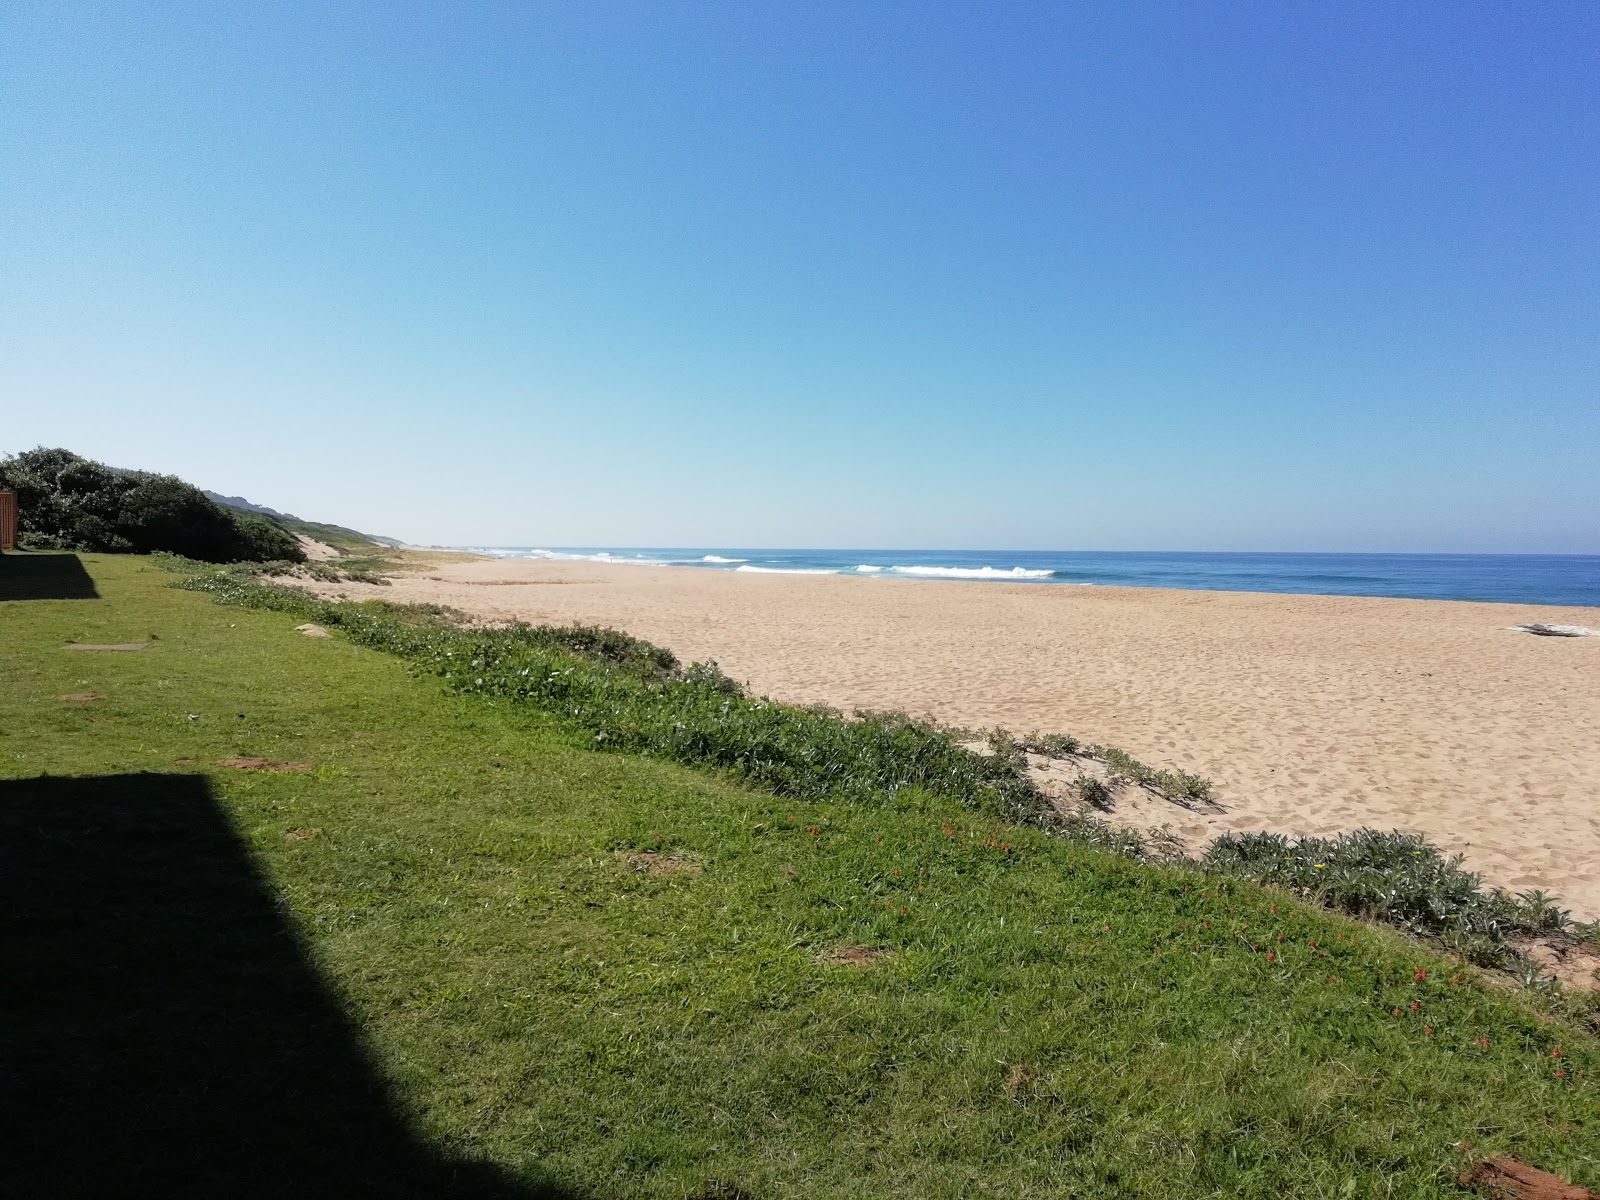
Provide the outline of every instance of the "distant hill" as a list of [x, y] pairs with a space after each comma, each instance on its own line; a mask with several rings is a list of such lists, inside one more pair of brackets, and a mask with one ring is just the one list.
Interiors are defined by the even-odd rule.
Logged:
[[397, 539], [364, 533], [350, 528], [324, 523], [304, 520], [294, 515], [279, 511], [238, 496], [229, 496], [207, 490], [204, 494], [216, 503], [237, 510], [254, 513], [272, 518], [294, 533], [301, 534], [342, 550], [360, 549], [364, 543], [395, 548], [401, 547], [403, 543]]
[[224, 495], [210, 490], [202, 489], [205, 495], [217, 503], [234, 509], [262, 514], [283, 521], [297, 521], [301, 518], [265, 506], [256, 504], [242, 497]]

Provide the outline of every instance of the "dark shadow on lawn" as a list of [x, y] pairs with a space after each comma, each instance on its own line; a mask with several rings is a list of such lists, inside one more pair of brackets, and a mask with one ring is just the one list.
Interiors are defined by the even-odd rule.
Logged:
[[6, 1094], [0, 1195], [23, 1197], [159, 1196], [166, 1200], [256, 1197], [571, 1198], [571, 1193], [516, 1185], [493, 1167], [446, 1156], [414, 1137], [355, 1028], [300, 946], [277, 901], [211, 795], [203, 776], [137, 774], [0, 781], [0, 958], [7, 976], [0, 1005]]
[[28, 554], [0, 553], [0, 601], [22, 600], [99, 599], [99, 595], [91, 578], [76, 554]]

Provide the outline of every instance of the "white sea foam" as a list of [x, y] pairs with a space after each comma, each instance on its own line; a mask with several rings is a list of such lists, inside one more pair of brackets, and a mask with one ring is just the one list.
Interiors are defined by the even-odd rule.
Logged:
[[724, 557], [713, 554], [706, 554], [699, 561], [707, 563], [724, 564], [749, 562], [742, 558]]
[[976, 568], [912, 565], [890, 567], [891, 571], [901, 574], [924, 577], [982, 580], [1001, 580], [1044, 579], [1054, 575], [1054, 571], [1049, 569], [1029, 569], [1021, 567], [1002, 569], [986, 566]]
[[765, 567], [746, 564], [735, 568], [735, 572], [759, 573], [799, 574], [806, 575], [830, 575], [838, 573], [832, 569], [822, 568], [787, 568]]
[[858, 572], [865, 573], [878, 573], [885, 569], [881, 566], [866, 564], [860, 564], [854, 569]]
[[569, 552], [544, 549], [510, 549], [476, 548], [471, 551], [501, 558], [527, 558], [551, 561], [590, 562], [618, 565], [659, 566], [673, 565], [673, 560], [651, 559], [640, 556], [626, 557], [603, 551], [592, 553]]

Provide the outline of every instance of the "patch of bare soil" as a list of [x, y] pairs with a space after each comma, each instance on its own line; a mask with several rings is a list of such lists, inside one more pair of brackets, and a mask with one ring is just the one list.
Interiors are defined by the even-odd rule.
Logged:
[[1600, 988], [1600, 954], [1567, 938], [1544, 938], [1525, 942], [1516, 940], [1513, 945], [1517, 952], [1536, 965], [1544, 975], [1555, 978], [1565, 987], [1574, 990], [1592, 991]]
[[1029, 1063], [1019, 1063], [1014, 1065], [1008, 1074], [1003, 1086], [1005, 1093], [1009, 1096], [1015, 1096], [1019, 1091], [1038, 1078], [1038, 1070]]
[[147, 648], [150, 643], [96, 644], [68, 643], [64, 648], [73, 651], [95, 651], [128, 652], [141, 651]]
[[818, 953], [814, 958], [819, 964], [864, 967], [873, 965], [887, 956], [889, 951], [879, 948], [854, 946]]
[[310, 764], [301, 762], [285, 762], [253, 757], [237, 757], [229, 759], [221, 760], [218, 765], [241, 770], [255, 770], [279, 773], [302, 772], [311, 770]]
[[79, 692], [63, 695], [60, 699], [64, 701], [75, 703], [87, 703], [101, 700], [105, 698], [102, 694], [91, 692]]
[[1497, 1157], [1478, 1164], [1460, 1176], [1459, 1181], [1463, 1187], [1473, 1187], [1494, 1200], [1600, 1200], [1600, 1196], [1586, 1188], [1569, 1183], [1557, 1176], [1511, 1158]]
[[284, 841], [292, 843], [303, 842], [315, 839], [321, 835], [321, 830], [317, 828], [297, 828], [286, 831], [283, 835]]
[[675, 855], [665, 855], [654, 852], [639, 852], [627, 856], [627, 862], [634, 871], [655, 876], [679, 874], [697, 874], [701, 869], [700, 865], [689, 858]]

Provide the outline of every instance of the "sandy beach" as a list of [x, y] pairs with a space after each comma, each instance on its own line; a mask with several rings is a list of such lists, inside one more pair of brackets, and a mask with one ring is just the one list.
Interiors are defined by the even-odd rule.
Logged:
[[[1539, 638], [1505, 629], [1536, 621], [1600, 627], [1600, 609], [1368, 598], [772, 575], [529, 560], [479, 560], [396, 578], [385, 599], [444, 603], [490, 619], [608, 624], [671, 648], [685, 661], [709, 658], [760, 693], [843, 708], [895, 708], [961, 725], [1062, 732], [1123, 748], [1154, 766], [1192, 770], [1212, 779], [1223, 811], [1202, 814], [1152, 799], [1122, 802], [1117, 818], [1139, 826], [1167, 825], [1193, 846], [1226, 829], [1325, 835], [1366, 825], [1417, 832], [1465, 858], [1493, 884], [1553, 891], [1582, 919], [1600, 919], [1600, 638]], [[349, 584], [317, 588], [354, 597], [380, 590]]]

